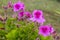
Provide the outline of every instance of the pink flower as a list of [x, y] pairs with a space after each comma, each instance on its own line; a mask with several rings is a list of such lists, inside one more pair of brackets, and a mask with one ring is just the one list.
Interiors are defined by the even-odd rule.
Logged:
[[21, 20], [19, 19], [23, 18], [24, 14], [23, 10], [22, 12], [18, 13], [18, 19]]
[[30, 18], [30, 20], [35, 21], [42, 24], [45, 22], [45, 19], [43, 18], [43, 14], [42, 10], [35, 10], [34, 9], [33, 14], [32, 16], [34, 17]]
[[23, 3], [19, 1], [20, 2], [15, 3], [13, 6], [13, 10], [16, 11], [23, 10], [24, 8], [24, 3]]
[[8, 8], [12, 8], [12, 2], [10, 0], [8, 3]]
[[25, 12], [25, 14], [27, 18], [31, 18], [33, 16], [29, 13], [31, 12]]
[[40, 34], [44, 36], [49, 36], [52, 32], [53, 34], [54, 30], [52, 26], [48, 25], [41, 25], [43, 26], [39, 26], [39, 34]]

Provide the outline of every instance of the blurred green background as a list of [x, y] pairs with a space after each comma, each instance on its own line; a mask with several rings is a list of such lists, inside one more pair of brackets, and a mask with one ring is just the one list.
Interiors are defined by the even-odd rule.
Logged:
[[[22, 0], [20, 1], [24, 2], [26, 9], [26, 10], [31, 12], [36, 9], [43, 10], [44, 11], [44, 15], [46, 19], [46, 23], [48, 24], [52, 24], [54, 28], [55, 28], [58, 33], [60, 32], [60, 2], [57, 0]], [[0, 14], [4, 14], [4, 10], [3, 10], [2, 6], [7, 5], [8, 2], [11, 1], [14, 3], [18, 1], [19, 0], [0, 0]], [[11, 14], [12, 14], [12, 13], [11, 12]]]

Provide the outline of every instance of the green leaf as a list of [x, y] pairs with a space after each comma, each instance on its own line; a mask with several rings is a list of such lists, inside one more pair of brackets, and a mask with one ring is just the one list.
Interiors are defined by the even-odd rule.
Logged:
[[15, 29], [13, 30], [6, 35], [6, 38], [9, 40], [17, 40], [18, 34], [18, 33], [17, 29]]
[[50, 36], [45, 36], [47, 37], [40, 35], [40, 40], [52, 40], [52, 37]]

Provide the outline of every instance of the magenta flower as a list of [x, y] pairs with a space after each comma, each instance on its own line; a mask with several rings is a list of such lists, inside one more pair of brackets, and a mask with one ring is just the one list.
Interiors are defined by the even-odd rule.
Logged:
[[20, 20], [22, 17], [23, 19], [24, 13], [25, 12], [22, 12], [18, 13], [18, 19]]
[[29, 13], [31, 12], [25, 12], [25, 16], [28, 18], [31, 18], [33, 16]]
[[23, 10], [24, 8], [24, 3], [20, 2], [18, 2], [13, 5], [13, 10], [16, 11]]
[[54, 30], [52, 26], [48, 25], [42, 25], [44, 26], [40, 26], [39, 29], [39, 34], [43, 35], [44, 36], [49, 36], [52, 32], [53, 34]]
[[29, 19], [31, 20], [35, 22], [35, 21], [42, 24], [46, 21], [45, 20], [43, 17], [43, 13], [42, 10], [34, 10], [33, 13], [32, 17], [33, 15], [33, 17]]

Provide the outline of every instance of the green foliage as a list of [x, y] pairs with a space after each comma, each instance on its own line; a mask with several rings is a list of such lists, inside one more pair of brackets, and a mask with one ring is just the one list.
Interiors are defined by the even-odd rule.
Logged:
[[10, 18], [6, 20], [6, 22], [5, 27], [7, 32], [8, 32], [16, 28], [16, 25], [14, 23], [16, 19]]
[[18, 34], [18, 33], [17, 29], [13, 29], [13, 30], [9, 32], [6, 36], [7, 40], [17, 40]]
[[33, 22], [32, 24], [28, 24], [25, 26], [19, 28], [19, 39], [22, 40], [35, 40], [36, 39], [38, 35], [38, 31], [37, 30], [33, 30], [34, 26], [33, 24], [32, 26]]
[[[5, 24], [2, 23], [1, 21], [0, 24], [3, 28], [5, 28], [4, 30], [2, 29], [2, 30], [0, 30], [0, 38], [1, 40], [35, 40], [38, 37], [38, 28], [35, 27], [34, 23], [32, 22], [32, 23], [27, 23], [27, 21], [24, 22], [24, 21], [17, 21], [16, 19], [13, 18], [9, 18], [7, 19]], [[16, 24], [20, 24], [20, 26], [18, 28]], [[4, 39], [3, 39], [4, 36]], [[36, 28], [36, 29], [35, 28]]]
[[6, 35], [5, 37], [6, 32], [4, 30], [0, 30], [0, 40], [6, 40]]
[[49, 36], [45, 37], [41, 35], [39, 36], [40, 38], [40, 40], [53, 40], [52, 36]]

